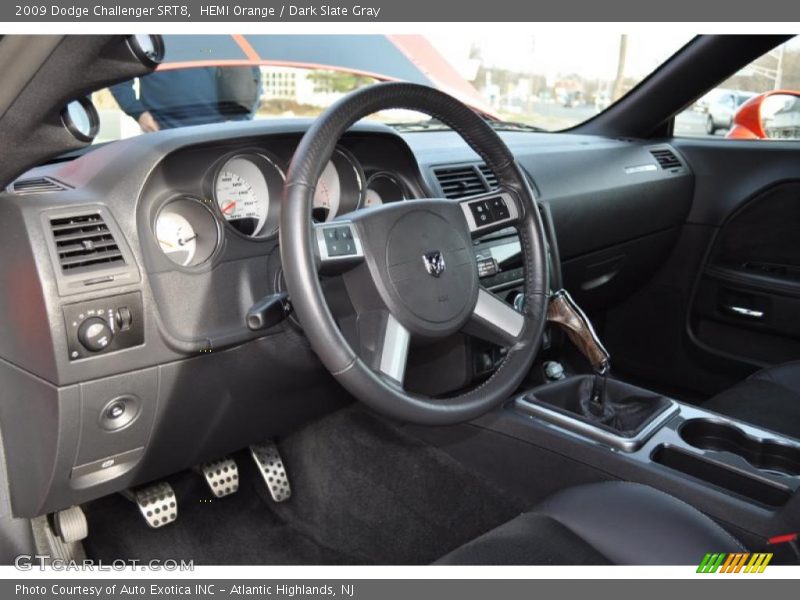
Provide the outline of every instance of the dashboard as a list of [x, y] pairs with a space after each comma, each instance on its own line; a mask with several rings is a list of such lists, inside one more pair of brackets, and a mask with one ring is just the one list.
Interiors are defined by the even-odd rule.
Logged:
[[[147, 482], [284, 433], [351, 401], [310, 350], [299, 324], [291, 318], [266, 331], [251, 331], [246, 325], [246, 312], [263, 298], [284, 290], [278, 232], [283, 184], [295, 148], [312, 121], [290, 119], [231, 123], [148, 134], [99, 147], [77, 158], [32, 169], [0, 195], [0, 311], [4, 316], [0, 338], [0, 376], [9, 393], [0, 406], [15, 516], [36, 516]], [[668, 145], [576, 135], [514, 132], [501, 134], [530, 178], [547, 227], [553, 284], [567, 286], [585, 307], [610, 303], [633, 292], [663, 260], [672, 247], [692, 201], [693, 175], [678, 153]], [[383, 125], [361, 122], [342, 137], [315, 190], [313, 218], [322, 223], [376, 205], [428, 197], [458, 197], [491, 190], [496, 182], [477, 156], [452, 132], [400, 133]], [[412, 347], [406, 380], [412, 389], [438, 395], [473, 384], [492, 371], [498, 349], [477, 346], [459, 334], [434, 347]], [[512, 228], [476, 240], [474, 249], [482, 285], [513, 304], [522, 279], [519, 243]], [[322, 278], [331, 311], [339, 316], [343, 333], [356, 326], [349, 317], [354, 311], [339, 277]], [[673, 152], [679, 167], [660, 168], [655, 150]]]

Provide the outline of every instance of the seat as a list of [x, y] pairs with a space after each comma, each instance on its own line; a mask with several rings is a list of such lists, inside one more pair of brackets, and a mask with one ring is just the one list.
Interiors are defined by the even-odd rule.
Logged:
[[719, 394], [703, 404], [703, 408], [729, 416], [739, 420], [795, 438], [800, 439], [800, 361], [794, 361], [761, 370], [742, 382]]
[[446, 565], [602, 565], [609, 564], [632, 565], [698, 565], [708, 552], [747, 552], [740, 543], [712, 520], [684, 502], [648, 486], [618, 481], [576, 486], [553, 495], [532, 511], [525, 513], [447, 554], [435, 564]]

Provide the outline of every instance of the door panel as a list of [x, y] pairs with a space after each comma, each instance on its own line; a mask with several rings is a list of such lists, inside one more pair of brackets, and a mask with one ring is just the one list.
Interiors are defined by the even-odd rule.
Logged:
[[739, 141], [679, 138], [670, 143], [679, 150], [694, 174], [694, 194], [687, 222], [669, 260], [655, 274], [649, 284], [606, 314], [604, 333], [615, 369], [650, 383], [705, 397], [718, 393], [762, 367], [800, 358], [800, 142]]
[[718, 234], [701, 273], [692, 309], [690, 325], [698, 339], [710, 347], [761, 364], [772, 364], [800, 358], [800, 182], [782, 182], [756, 195], [726, 220]]

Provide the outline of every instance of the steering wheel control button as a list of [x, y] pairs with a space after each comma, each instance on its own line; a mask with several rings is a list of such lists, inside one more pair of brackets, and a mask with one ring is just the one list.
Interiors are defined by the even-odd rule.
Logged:
[[174, 490], [168, 482], [161, 482], [138, 490], [133, 493], [133, 498], [137, 505], [148, 526], [152, 528], [159, 528], [176, 521], [178, 512], [177, 499]]
[[363, 256], [360, 242], [355, 232], [350, 224], [339, 224], [333, 223], [329, 225], [317, 225], [316, 232], [319, 253], [323, 263], [332, 259], [349, 260], [359, 258]]
[[110, 344], [113, 337], [113, 333], [108, 323], [103, 318], [97, 317], [90, 317], [83, 321], [78, 330], [78, 340], [84, 347], [91, 352], [98, 352], [103, 350]]
[[282, 502], [288, 500], [292, 494], [291, 489], [285, 467], [276, 445], [270, 440], [262, 444], [250, 446], [250, 452], [258, 468], [272, 498], [276, 502]]
[[474, 220], [478, 226], [490, 225], [494, 220], [492, 210], [488, 200], [478, 201], [469, 203], [469, 206], [472, 212]]
[[328, 252], [328, 256], [334, 257], [335, 256], [354, 256], [357, 252], [352, 232], [349, 226], [344, 226], [340, 227], [335, 227], [325, 228], [325, 241]]
[[510, 218], [510, 212], [504, 198], [499, 196], [488, 200], [493, 221], [498, 221]]
[[67, 349], [70, 360], [76, 360], [142, 345], [144, 338], [142, 299], [139, 291], [116, 296], [81, 302], [64, 306], [63, 313], [67, 336]]
[[203, 464], [201, 470], [211, 491], [215, 497], [221, 498], [232, 494], [239, 490], [239, 477], [238, 466], [232, 458], [225, 457], [219, 460]]

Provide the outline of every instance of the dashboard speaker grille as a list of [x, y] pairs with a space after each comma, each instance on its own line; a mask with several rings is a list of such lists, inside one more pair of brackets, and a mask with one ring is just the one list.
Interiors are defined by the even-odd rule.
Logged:
[[60, 266], [63, 273], [79, 273], [107, 267], [116, 264], [125, 264], [125, 260], [121, 251], [105, 221], [99, 213], [94, 213], [71, 217], [63, 217], [51, 219], [50, 223]]
[[17, 180], [12, 185], [12, 191], [16, 194], [22, 195], [62, 191], [68, 189], [65, 185], [54, 179], [46, 177], [32, 178]]
[[666, 170], [683, 166], [682, 164], [675, 154], [670, 149], [654, 149], [649, 151], [659, 164], [662, 169]]

